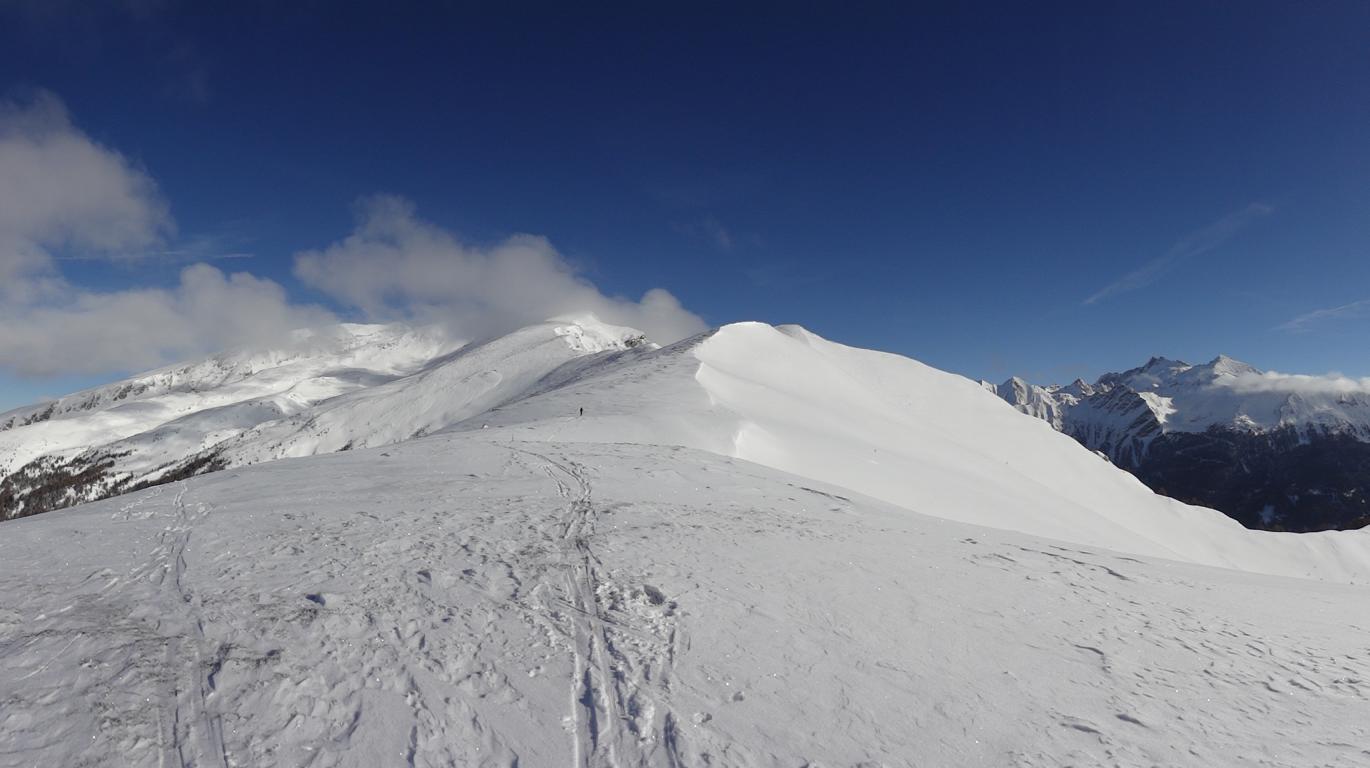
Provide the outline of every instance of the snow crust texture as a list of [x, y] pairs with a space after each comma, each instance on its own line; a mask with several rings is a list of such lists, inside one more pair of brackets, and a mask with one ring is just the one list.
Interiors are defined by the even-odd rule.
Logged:
[[1363, 765], [1370, 754], [1370, 659], [1363, 644], [1370, 621], [1364, 588], [1240, 573], [1081, 547], [926, 516], [758, 465], [678, 447], [521, 442], [487, 432], [433, 437], [383, 449], [265, 464], [7, 524], [0, 546], [1, 651], [0, 765], [628, 766], [919, 765]]

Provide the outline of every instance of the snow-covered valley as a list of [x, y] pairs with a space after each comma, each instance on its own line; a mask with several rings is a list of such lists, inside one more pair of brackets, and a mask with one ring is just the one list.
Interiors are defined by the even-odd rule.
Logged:
[[232, 433], [214, 452], [223, 470], [0, 525], [0, 765], [489, 765], [493, 766], [1366, 765], [1370, 749], [1370, 532], [1279, 534], [1246, 530], [1220, 513], [1166, 499], [1041, 420], [1025, 416], [976, 383], [901, 357], [836, 345], [795, 326], [735, 325], [661, 349], [586, 318], [539, 325], [420, 364], [413, 370]]

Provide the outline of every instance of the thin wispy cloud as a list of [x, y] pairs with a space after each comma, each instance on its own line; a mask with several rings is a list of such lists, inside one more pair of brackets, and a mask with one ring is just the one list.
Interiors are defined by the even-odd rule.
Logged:
[[807, 266], [802, 266], [793, 261], [773, 261], [753, 265], [744, 269], [743, 273], [752, 284], [762, 289], [791, 289], [807, 285], [819, 284], [834, 278], [836, 271], [827, 268], [817, 269]]
[[1317, 309], [1300, 315], [1278, 326], [1276, 330], [1291, 332], [1301, 332], [1309, 330], [1313, 326], [1328, 321], [1347, 319], [1370, 316], [1370, 298], [1334, 307]]
[[184, 264], [231, 260], [256, 259], [256, 254], [243, 248], [243, 238], [230, 235], [197, 235], [192, 237], [178, 238], [173, 246], [163, 243], [161, 248], [146, 244], [142, 247], [122, 251], [94, 252], [82, 250], [70, 250], [51, 255], [54, 261], [116, 261], [137, 265], [153, 262]]
[[[173, 262], [195, 262], [254, 259], [256, 254], [246, 252], [202, 253], [189, 249], [180, 248], [163, 250], [147, 251], [136, 254], [139, 259], [146, 260], [155, 259]], [[112, 257], [102, 254], [69, 254], [52, 257], [56, 261], [109, 261]]]
[[732, 250], [736, 241], [731, 231], [727, 228], [714, 216], [708, 215], [695, 222], [683, 224], [679, 223], [672, 225], [676, 231], [689, 236], [707, 240], [721, 250], [726, 251]]
[[705, 218], [702, 224], [703, 229], [707, 236], [711, 238], [718, 247], [724, 250], [731, 250], [734, 244], [734, 240], [732, 234], [715, 218], [711, 216]]
[[1083, 305], [1093, 305], [1120, 294], [1144, 288], [1153, 284], [1179, 263], [1213, 251], [1258, 219], [1274, 211], [1271, 206], [1260, 203], [1253, 203], [1240, 210], [1230, 213], [1205, 227], [1186, 236], [1173, 245], [1165, 254], [1148, 262], [1095, 292], [1083, 301]]

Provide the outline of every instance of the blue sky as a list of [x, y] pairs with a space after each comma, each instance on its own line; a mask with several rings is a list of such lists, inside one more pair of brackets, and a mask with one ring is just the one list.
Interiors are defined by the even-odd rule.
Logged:
[[[0, 3], [0, 94], [12, 118], [56, 102], [58, 130], [122, 160], [141, 208], [138, 236], [60, 237], [85, 223], [20, 230], [58, 286], [41, 300], [0, 291], [0, 320], [56, 347], [65, 337], [42, 335], [76, 304], [93, 325], [92, 308], [164, 290], [172, 313], [204, 302], [187, 299], [185, 268], [203, 260], [221, 274], [250, 273], [250, 290], [286, 323], [305, 305], [357, 320], [379, 314], [356, 261], [386, 256], [372, 240], [353, 250], [345, 241], [378, 220], [376, 200], [400, 201], [383, 228], [404, 244], [440, 241], [480, 258], [503, 252], [517, 232], [545, 237], [536, 255], [637, 312], [643, 292], [660, 287], [709, 325], [747, 319], [800, 323], [833, 340], [897, 352], [969, 376], [1060, 381], [1138, 365], [1155, 353], [1202, 362], [1224, 352], [1271, 370], [1368, 376], [1370, 331], [1370, 5], [1362, 3], [940, 4], [909, 11], [892, 5], [786, 4], [741, 13], [727, 5], [625, 6], [602, 10], [367, 4], [223, 5], [144, 1], [95, 11], [76, 3]], [[31, 364], [45, 350], [0, 338], [0, 408], [120, 375], [117, 364], [85, 352]], [[151, 361], [239, 340], [217, 315], [172, 340], [148, 329]], [[354, 269], [344, 277], [300, 278], [297, 254], [319, 250]], [[416, 296], [429, 308], [444, 299], [397, 283], [385, 311], [401, 313]], [[127, 310], [127, 335], [168, 315]], [[475, 299], [456, 296], [466, 318]]]

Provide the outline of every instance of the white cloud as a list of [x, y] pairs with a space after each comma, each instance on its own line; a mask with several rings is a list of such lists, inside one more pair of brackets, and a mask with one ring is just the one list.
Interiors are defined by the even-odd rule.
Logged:
[[1370, 394], [1370, 378], [1356, 379], [1337, 373], [1321, 375], [1288, 374], [1270, 371], [1259, 373], [1247, 373], [1232, 377], [1226, 377], [1215, 380], [1214, 385], [1230, 389], [1241, 394], [1274, 393], [1284, 395], [1290, 394], [1332, 396], [1359, 394]]
[[689, 223], [672, 223], [671, 228], [675, 231], [693, 238], [701, 239], [710, 243], [722, 251], [731, 251], [737, 242], [732, 232], [715, 217], [711, 215], [707, 215], [698, 221]]
[[[59, 268], [66, 259], [133, 259], [182, 254], [201, 260], [210, 255], [197, 239], [176, 241], [169, 207], [149, 174], [118, 152], [97, 143], [74, 126], [60, 101], [46, 93], [24, 104], [0, 103], [0, 371], [32, 376], [138, 370], [232, 346], [279, 342], [292, 330], [336, 321], [333, 314], [319, 307], [294, 305], [280, 284], [242, 272], [229, 274], [202, 262], [184, 269], [176, 286], [155, 289], [97, 290], [69, 283]], [[376, 197], [361, 205], [359, 225], [350, 236], [324, 249], [297, 255], [296, 272], [304, 281], [375, 319], [440, 320], [467, 337], [482, 336], [567, 313], [593, 312], [606, 322], [638, 328], [667, 343], [704, 329], [704, 323], [663, 289], [652, 289], [638, 300], [607, 296], [577, 272], [544, 238], [518, 234], [489, 249], [464, 245], [447, 232], [416, 217], [409, 202], [393, 197]]]
[[57, 257], [117, 259], [164, 253], [175, 228], [167, 205], [150, 176], [118, 152], [96, 143], [74, 126], [59, 99], [41, 92], [29, 104], [0, 103], [0, 370], [37, 376], [77, 372], [92, 373], [144, 368], [229, 345], [262, 342], [295, 328], [329, 320], [329, 315], [317, 309], [292, 307], [280, 285], [242, 273], [229, 275], [202, 263], [186, 268], [173, 289], [96, 291], [72, 285], [60, 272]]
[[185, 267], [175, 288], [105, 292], [73, 291], [58, 305], [29, 307], [27, 311], [5, 315], [0, 323], [0, 360], [18, 373], [39, 376], [73, 372], [90, 373], [151, 368], [164, 363], [234, 345], [278, 343], [289, 330], [332, 322], [332, 315], [318, 308], [292, 306], [279, 284], [244, 273], [226, 274], [204, 263]]
[[50, 250], [71, 248], [113, 255], [154, 245], [173, 229], [168, 208], [150, 177], [116, 152], [96, 144], [71, 124], [64, 106], [52, 95], [41, 92], [30, 104], [0, 103], [0, 276], [15, 294], [13, 280], [51, 275], [54, 271]]
[[1092, 305], [1116, 295], [1146, 287], [1154, 283], [1179, 262], [1214, 250], [1257, 219], [1272, 212], [1274, 208], [1260, 203], [1253, 203], [1242, 209], [1229, 214], [1201, 229], [1186, 236], [1176, 243], [1163, 255], [1150, 261], [1100, 289], [1083, 301], [1084, 305]]
[[377, 196], [359, 205], [359, 222], [351, 235], [325, 249], [300, 253], [296, 258], [296, 276], [319, 290], [378, 319], [398, 318], [446, 323], [465, 337], [485, 336], [559, 315], [575, 312], [592, 312], [605, 322], [638, 328], [659, 342], [668, 343], [705, 329], [706, 325], [665, 290], [651, 289], [639, 300], [607, 296], [575, 270], [544, 237], [516, 234], [489, 249], [464, 244], [450, 233], [417, 217], [411, 203], [394, 196]]

